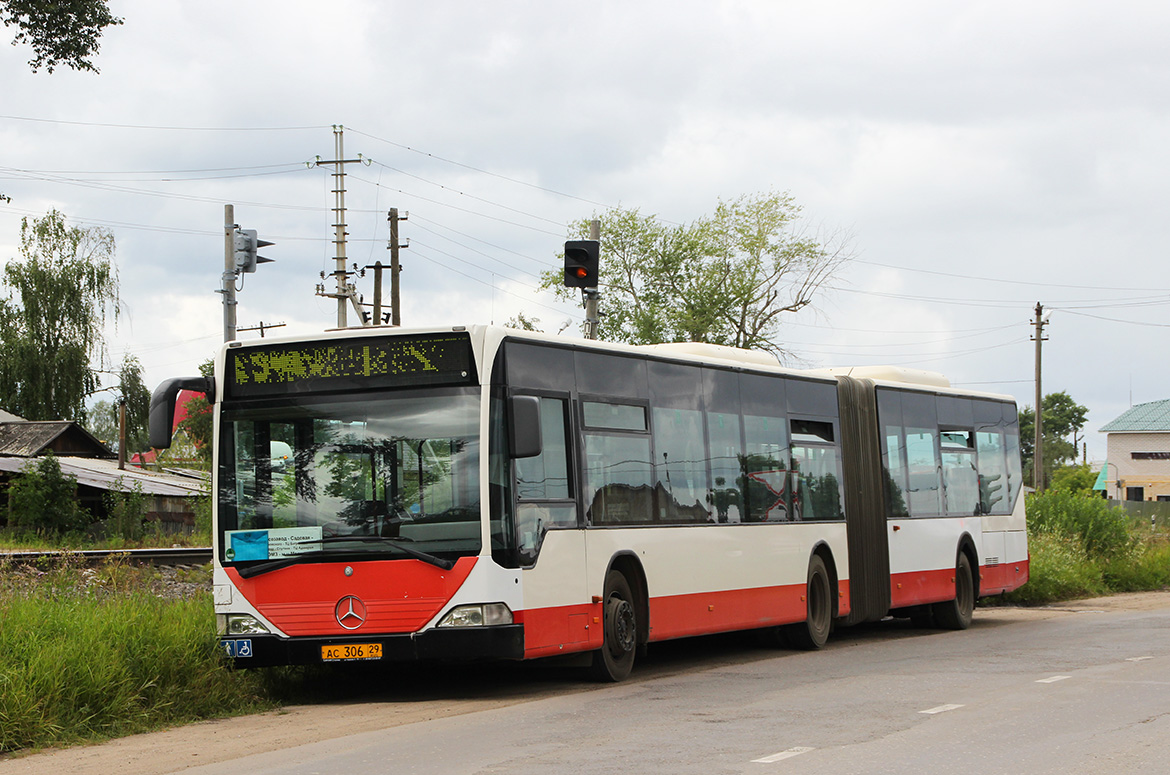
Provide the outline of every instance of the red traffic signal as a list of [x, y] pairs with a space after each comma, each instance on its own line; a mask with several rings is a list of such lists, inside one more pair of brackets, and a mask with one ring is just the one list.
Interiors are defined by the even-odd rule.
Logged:
[[599, 260], [599, 242], [595, 240], [575, 240], [564, 243], [564, 287], [596, 288], [598, 284]]

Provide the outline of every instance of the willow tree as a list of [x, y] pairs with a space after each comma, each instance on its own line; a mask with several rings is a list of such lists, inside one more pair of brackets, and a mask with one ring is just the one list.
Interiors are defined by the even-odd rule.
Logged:
[[105, 324], [118, 318], [120, 306], [113, 234], [98, 227], [84, 229], [67, 225], [63, 215], [54, 210], [42, 218], [21, 220], [20, 259], [8, 262], [0, 279], [0, 387], [0, 408], [29, 419], [62, 419], [85, 421], [85, 399], [99, 389], [99, 374], [108, 360], [104, 336]]
[[[820, 289], [851, 257], [847, 242], [838, 236], [822, 239], [803, 232], [799, 207], [789, 195], [769, 192], [718, 202], [713, 214], [686, 224], [670, 224], [634, 209], [617, 208], [600, 215], [601, 258], [599, 279], [602, 292], [598, 335], [601, 339], [637, 344], [692, 341], [771, 351], [779, 356], [787, 354], [778, 333], [783, 316], [811, 305]], [[567, 298], [573, 292], [562, 287], [560, 270], [546, 273], [543, 284]], [[569, 235], [582, 239], [588, 234], [589, 220], [572, 223]]]

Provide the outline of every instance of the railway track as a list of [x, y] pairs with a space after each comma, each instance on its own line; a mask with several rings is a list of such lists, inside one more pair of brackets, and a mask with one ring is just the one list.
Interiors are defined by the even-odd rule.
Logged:
[[44, 551], [0, 551], [0, 564], [9, 563], [26, 565], [66, 557], [79, 558], [87, 564], [97, 564], [115, 556], [125, 556], [127, 561], [138, 564], [151, 564], [161, 566], [188, 565], [202, 565], [212, 562], [212, 550], [208, 547], [178, 547], [173, 548], [124, 549], [120, 550], [66, 550]]

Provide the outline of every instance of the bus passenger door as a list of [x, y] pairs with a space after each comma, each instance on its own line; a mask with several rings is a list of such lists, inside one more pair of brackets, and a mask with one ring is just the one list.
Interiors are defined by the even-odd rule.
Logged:
[[542, 450], [541, 455], [515, 460], [516, 508], [516, 538], [522, 572], [526, 657], [543, 656], [582, 650], [586, 647], [589, 637], [590, 600], [586, 586], [584, 533], [579, 527], [577, 503], [571, 473], [570, 417], [568, 396], [540, 396]]

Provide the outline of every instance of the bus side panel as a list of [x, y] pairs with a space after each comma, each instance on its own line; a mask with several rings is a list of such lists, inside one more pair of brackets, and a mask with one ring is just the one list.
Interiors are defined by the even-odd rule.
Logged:
[[898, 608], [950, 600], [956, 596], [954, 578], [959, 541], [964, 534], [970, 534], [977, 546], [981, 546], [982, 528], [980, 518], [939, 518], [900, 519], [889, 521], [891, 607]]
[[844, 523], [771, 524], [629, 529], [596, 529], [586, 532], [590, 587], [597, 596], [603, 593], [604, 578], [614, 555], [630, 550], [643, 566], [649, 594], [650, 641], [802, 621], [806, 615], [805, 591], [809, 558], [816, 544], [823, 541], [830, 547], [836, 569], [842, 610], [848, 611], [848, 558]]
[[515, 617], [525, 626], [525, 658], [567, 653], [601, 646], [601, 625], [592, 621], [601, 615], [601, 605], [592, 603], [589, 589], [586, 583], [585, 552], [585, 534], [582, 530], [549, 530], [545, 535], [536, 564], [522, 572], [524, 607]]

